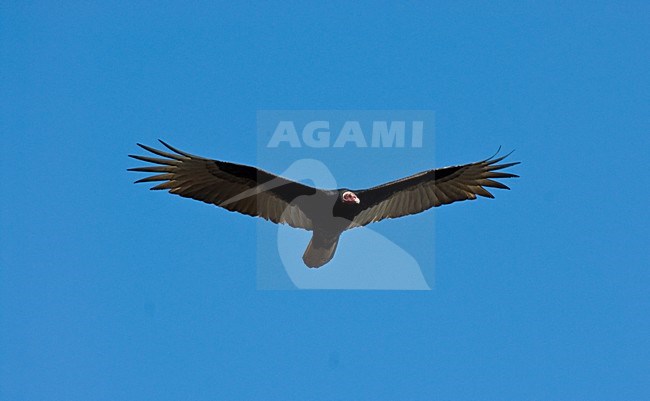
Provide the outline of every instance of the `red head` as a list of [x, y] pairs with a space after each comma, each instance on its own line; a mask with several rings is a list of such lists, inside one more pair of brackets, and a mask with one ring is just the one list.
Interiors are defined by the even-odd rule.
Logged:
[[356, 194], [350, 191], [345, 191], [342, 195], [342, 201], [347, 204], [358, 204], [361, 202], [360, 201]]

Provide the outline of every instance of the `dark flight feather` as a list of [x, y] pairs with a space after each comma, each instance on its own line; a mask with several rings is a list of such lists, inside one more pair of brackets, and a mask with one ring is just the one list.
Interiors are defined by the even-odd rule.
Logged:
[[[158, 165], [133, 168], [129, 171], [160, 173], [135, 181], [142, 182], [164, 181], [150, 189], [154, 190], [167, 190], [171, 193], [220, 206], [228, 210], [261, 217], [276, 223], [285, 223], [293, 227], [311, 230], [312, 226], [311, 220], [292, 202], [296, 197], [313, 195], [316, 189], [275, 175], [253, 167], [209, 159], [187, 153], [174, 148], [162, 141], [159, 141], [173, 153], [166, 152], [141, 144], [137, 144], [142, 148], [165, 159], [134, 155], [128, 156], [143, 161]], [[258, 185], [271, 183], [270, 189], [257, 193]], [[247, 191], [251, 194], [240, 199], [236, 197]]]
[[362, 201], [363, 209], [354, 217], [352, 227], [364, 226], [372, 222], [419, 213], [431, 208], [459, 201], [476, 199], [477, 195], [490, 198], [495, 198], [485, 187], [509, 189], [506, 185], [492, 179], [499, 178], [513, 178], [518, 176], [514, 174], [496, 171], [519, 164], [519, 162], [497, 164], [510, 154], [497, 158], [490, 158], [479, 162], [430, 170], [368, 189], [354, 191]]

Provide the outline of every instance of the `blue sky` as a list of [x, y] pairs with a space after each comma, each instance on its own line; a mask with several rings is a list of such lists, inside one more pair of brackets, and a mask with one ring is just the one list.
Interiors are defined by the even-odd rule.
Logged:
[[[0, 400], [138, 400], [365, 399], [638, 400], [650, 398], [650, 302], [648, 180], [650, 57], [649, 6], [642, 1], [563, 4], [559, 2], [441, 3], [271, 3], [246, 5], [231, 3], [100, 4], [57, 2], [10, 2], [0, 7], [0, 118], [3, 182], [0, 197]], [[435, 247], [435, 276], [431, 291], [259, 291], [256, 284], [256, 220], [131, 184], [136, 175], [127, 171], [136, 142], [152, 144], [158, 137], [192, 153], [249, 164], [257, 164], [256, 113], [260, 110], [321, 110], [433, 110], [435, 114], [435, 166], [470, 162], [489, 156], [501, 144], [523, 162], [510, 192], [498, 191], [496, 199], [456, 204], [417, 217], [377, 224], [377, 231], [415, 248]], [[382, 169], [351, 169], [347, 186], [373, 185], [434, 164], [388, 157]], [[422, 267], [429, 276], [434, 261]]]

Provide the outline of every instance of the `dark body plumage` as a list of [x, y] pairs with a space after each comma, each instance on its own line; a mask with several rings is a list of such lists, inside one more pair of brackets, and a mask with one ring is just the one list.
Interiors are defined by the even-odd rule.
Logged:
[[150, 189], [157, 190], [169, 190], [170, 193], [216, 205], [229, 210], [312, 231], [313, 235], [302, 259], [308, 267], [319, 267], [330, 261], [335, 252], [341, 233], [348, 229], [366, 225], [376, 221], [419, 213], [430, 208], [458, 201], [474, 199], [478, 196], [494, 198], [486, 187], [509, 189], [506, 185], [494, 179], [517, 177], [517, 175], [500, 171], [519, 162], [497, 164], [509, 155], [496, 158], [490, 158], [479, 162], [430, 170], [368, 189], [356, 190], [343, 189], [329, 190], [319, 189], [275, 175], [255, 167], [209, 159], [183, 152], [161, 141], [172, 153], [137, 144], [142, 148], [160, 157], [130, 155], [130, 157], [155, 165], [128, 169], [132, 171], [156, 173], [135, 182], [161, 182]]

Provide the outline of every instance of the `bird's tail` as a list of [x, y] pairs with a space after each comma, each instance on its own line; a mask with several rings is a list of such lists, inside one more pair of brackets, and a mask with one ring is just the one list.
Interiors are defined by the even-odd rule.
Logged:
[[315, 232], [313, 235], [311, 240], [307, 247], [303, 256], [303, 260], [306, 265], [311, 268], [317, 268], [322, 266], [331, 260], [333, 257], [337, 247], [339, 239], [339, 235], [332, 237], [323, 235]]

